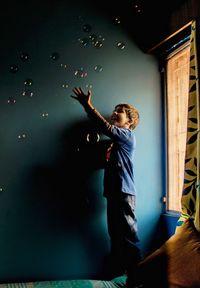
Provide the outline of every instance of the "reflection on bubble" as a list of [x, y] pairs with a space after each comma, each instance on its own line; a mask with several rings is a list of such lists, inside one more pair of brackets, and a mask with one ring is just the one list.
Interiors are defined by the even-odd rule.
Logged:
[[18, 139], [23, 140], [27, 137], [25, 133], [21, 133], [23, 134], [19, 134], [18, 137], [17, 135]]
[[0, 192], [4, 191], [3, 190], [2, 186], [1, 188], [0, 186]]
[[122, 50], [126, 47], [125, 46], [124, 42], [121, 42], [121, 41], [117, 43], [117, 47]]
[[136, 13], [140, 13], [141, 11], [141, 10], [138, 4], [135, 4], [134, 7]]
[[31, 86], [33, 84], [33, 80], [29, 78], [25, 80], [24, 83], [26, 86]]
[[81, 44], [81, 45], [85, 47], [91, 45], [91, 44], [96, 48], [101, 48], [103, 46], [105, 38], [100, 35], [92, 34], [90, 35], [88, 36], [90, 37], [79, 38], [78, 40]]
[[103, 42], [101, 41], [96, 41], [94, 44], [95, 48], [101, 48], [103, 46]]
[[41, 116], [44, 118], [46, 118], [50, 115], [46, 112], [44, 112], [44, 114], [43, 112]]
[[95, 34], [91, 34], [89, 37], [92, 43], [97, 41], [98, 40], [98, 36]]
[[9, 97], [7, 101], [8, 104], [15, 104], [16, 103], [16, 99], [12, 97]]
[[30, 54], [24, 52], [20, 53], [20, 59], [23, 61], [25, 61], [29, 60], [29, 55]]
[[15, 73], [18, 72], [19, 69], [17, 65], [11, 65], [10, 67], [10, 71], [11, 73]]
[[67, 65], [62, 63], [60, 64], [61, 68], [67, 69]]
[[87, 134], [86, 138], [87, 142], [91, 143], [89, 144], [94, 144], [98, 142], [99, 142], [100, 138], [100, 135], [96, 132], [91, 132]]
[[57, 52], [53, 52], [50, 57], [51, 59], [55, 61], [59, 59], [60, 58], [60, 54]]
[[96, 72], [102, 72], [103, 68], [101, 65], [96, 65], [94, 69]]
[[101, 48], [103, 45], [103, 41], [105, 41], [105, 38], [100, 35], [93, 34], [92, 33], [89, 37], [92, 44], [95, 48]]
[[92, 85], [90, 84], [86, 84], [86, 88], [88, 89], [92, 89]]
[[120, 24], [121, 22], [121, 21], [117, 16], [114, 20], [115, 25], [116, 24]]
[[62, 84], [62, 88], [68, 88], [70, 86], [68, 84], [64, 83]]
[[31, 97], [33, 96], [33, 92], [30, 90], [24, 90], [22, 94], [22, 96]]
[[87, 72], [82, 69], [84, 68], [81, 68], [75, 71], [75, 76], [79, 78], [83, 78], [87, 77]]
[[86, 47], [86, 46], [90, 45], [90, 39], [88, 38], [81, 38], [83, 39], [78, 39], [82, 46]]
[[84, 32], [88, 32], [87, 33], [91, 31], [92, 29], [91, 25], [87, 24], [84, 24], [82, 28]]

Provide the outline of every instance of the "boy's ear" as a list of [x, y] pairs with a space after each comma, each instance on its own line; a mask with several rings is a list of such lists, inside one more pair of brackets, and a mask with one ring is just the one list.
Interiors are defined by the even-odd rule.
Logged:
[[129, 121], [127, 121], [128, 126], [129, 124], [129, 129], [130, 127], [133, 123], [132, 119], [131, 121], [130, 119]]
[[128, 122], [131, 126], [134, 122], [134, 121], [129, 119]]

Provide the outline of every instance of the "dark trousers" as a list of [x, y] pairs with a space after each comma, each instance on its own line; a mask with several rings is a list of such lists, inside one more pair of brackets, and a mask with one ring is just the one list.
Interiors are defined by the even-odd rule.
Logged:
[[107, 196], [107, 216], [108, 232], [110, 237], [111, 249], [110, 258], [111, 274], [113, 271], [113, 276], [118, 276], [121, 274], [126, 272], [128, 277], [134, 277], [137, 273], [137, 265], [141, 259], [141, 254], [139, 246], [139, 241], [137, 233], [137, 221], [135, 213], [135, 196], [134, 196], [120, 192], [116, 196]]

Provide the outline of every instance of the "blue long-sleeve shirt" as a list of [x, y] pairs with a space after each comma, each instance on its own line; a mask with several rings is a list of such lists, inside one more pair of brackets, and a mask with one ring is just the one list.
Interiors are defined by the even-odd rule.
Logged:
[[86, 109], [89, 118], [96, 121], [100, 128], [102, 132], [112, 140], [113, 144], [110, 155], [109, 159], [106, 164], [104, 178], [104, 197], [111, 195], [117, 191], [128, 194], [132, 195], [136, 194], [135, 182], [134, 171], [134, 156], [136, 145], [136, 140], [134, 131], [126, 128], [120, 128], [114, 125], [111, 125], [97, 110], [89, 108]]

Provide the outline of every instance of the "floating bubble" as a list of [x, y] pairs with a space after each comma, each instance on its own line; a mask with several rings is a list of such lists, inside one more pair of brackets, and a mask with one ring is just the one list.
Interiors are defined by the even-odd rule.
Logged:
[[21, 133], [23, 134], [19, 134], [17, 137], [18, 139], [23, 140], [27, 137], [25, 133]]
[[83, 78], [87, 77], [87, 72], [82, 69], [84, 68], [81, 68], [75, 71], [75, 76], [79, 78]]
[[46, 118], [50, 115], [46, 112], [44, 112], [44, 114], [43, 112], [41, 116], [44, 118]]
[[86, 84], [86, 88], [88, 89], [92, 89], [92, 85], [90, 84]]
[[141, 9], [137, 3], [135, 5], [134, 3], [134, 8], [136, 13], [140, 13], [141, 11]]
[[31, 86], [33, 84], [33, 80], [29, 78], [27, 78], [24, 82], [25, 85], [27, 86]]
[[81, 38], [83, 39], [78, 39], [82, 46], [86, 47], [86, 46], [90, 45], [90, 39], [88, 38]]
[[103, 41], [105, 41], [105, 38], [101, 36], [103, 35], [101, 35], [91, 34], [89, 37], [92, 44], [95, 48], [101, 48], [103, 45]]
[[96, 132], [91, 132], [87, 134], [86, 137], [87, 142], [91, 143], [89, 144], [94, 144], [98, 142], [99, 142], [100, 138], [99, 134]]
[[94, 69], [96, 72], [102, 72], [103, 68], [101, 65], [96, 65]]
[[117, 17], [115, 17], [114, 22], [116, 24], [120, 24], [121, 22], [121, 20]]
[[51, 59], [55, 61], [59, 59], [60, 58], [60, 54], [57, 52], [53, 52], [50, 57]]
[[103, 45], [103, 41], [106, 39], [104, 38], [100, 35], [92, 34], [87, 38], [88, 37], [80, 38], [78, 40], [81, 44], [82, 45], [85, 47], [91, 45], [91, 44], [96, 48], [101, 48]]
[[67, 65], [62, 63], [60, 64], [61, 68], [67, 69]]
[[99, 40], [94, 43], [95, 48], [101, 48], [103, 45], [103, 41], [99, 41]]
[[91, 31], [92, 29], [91, 25], [87, 24], [84, 24], [82, 28], [84, 32], [88, 32], [87, 33]]
[[64, 83], [62, 84], [62, 88], [68, 88], [70, 86], [68, 84]]
[[33, 92], [30, 90], [25, 90], [22, 92], [22, 96], [31, 97], [33, 96]]
[[15, 104], [16, 103], [16, 99], [12, 97], [9, 97], [7, 101], [8, 104]]
[[29, 55], [30, 54], [24, 52], [20, 53], [20, 59], [23, 61], [25, 61], [29, 60]]
[[126, 47], [125, 46], [124, 42], [121, 42], [121, 41], [117, 43], [117, 47], [122, 50]]
[[99, 40], [105, 41], [104, 40], [106, 39], [101, 35], [98, 36]]
[[98, 36], [95, 34], [91, 34], [89, 37], [91, 42], [96, 42], [98, 40]]
[[10, 71], [11, 73], [15, 73], [18, 72], [19, 69], [17, 65], [11, 65], [10, 67]]

